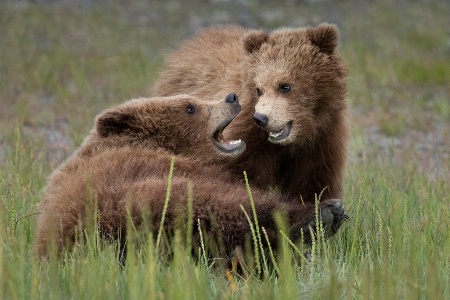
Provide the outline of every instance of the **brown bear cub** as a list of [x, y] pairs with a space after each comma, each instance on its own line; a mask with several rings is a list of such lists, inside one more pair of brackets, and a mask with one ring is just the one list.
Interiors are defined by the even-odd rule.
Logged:
[[[137, 228], [149, 220], [151, 230], [158, 230], [166, 197], [169, 168], [173, 155], [175, 159], [170, 199], [164, 224], [165, 230], [171, 231], [187, 213], [188, 184], [193, 183], [193, 222], [199, 220], [203, 233], [214, 237], [223, 248], [223, 255], [228, 255], [238, 246], [243, 245], [250, 232], [250, 227], [240, 205], [250, 214], [251, 208], [246, 188], [236, 176], [213, 164], [241, 155], [245, 148], [245, 143], [239, 140], [227, 141], [223, 140], [222, 132], [240, 111], [240, 105], [235, 94], [230, 94], [222, 101], [203, 101], [187, 95], [132, 100], [102, 113], [96, 118], [95, 125], [79, 149], [51, 175], [44, 192], [44, 199], [40, 205], [40, 213], [37, 232], [37, 251], [41, 257], [48, 257], [50, 244], [55, 245], [59, 254], [63, 248], [70, 248], [83, 233], [92, 215], [96, 216], [94, 221], [101, 236], [113, 239], [126, 238], [126, 226], [132, 222]], [[260, 225], [266, 228], [271, 243], [276, 243], [277, 233], [273, 214], [276, 209], [286, 214], [292, 239], [297, 241], [303, 233], [308, 239], [309, 227], [315, 220], [314, 205], [308, 203], [304, 205], [284, 203], [278, 194], [261, 191], [255, 188], [252, 192]], [[329, 200], [320, 203], [321, 215], [328, 236], [334, 234], [345, 218], [343, 207], [339, 200]], [[199, 233], [194, 225], [193, 236], [198, 239]]]
[[237, 27], [212, 28], [205, 30], [184, 43], [167, 58], [165, 67], [152, 91], [152, 95], [167, 96], [184, 93], [206, 99], [222, 98], [230, 91], [236, 92], [242, 104], [242, 111], [224, 132], [225, 139], [242, 139], [247, 145], [247, 150], [241, 155], [226, 161], [224, 165], [239, 177], [245, 169], [252, 185], [265, 190], [273, 188], [287, 197], [288, 201], [298, 203], [301, 197], [306, 203], [314, 203], [316, 195], [322, 194], [321, 199], [342, 198], [342, 180], [346, 157], [348, 135], [346, 91], [347, 70], [336, 51], [338, 31], [335, 25], [322, 24], [316, 27], [275, 30], [269, 33], [259, 30], [250, 30]]

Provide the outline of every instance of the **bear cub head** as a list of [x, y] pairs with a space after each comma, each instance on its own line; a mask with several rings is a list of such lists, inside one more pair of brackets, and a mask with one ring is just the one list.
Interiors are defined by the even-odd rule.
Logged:
[[346, 87], [345, 80], [347, 71], [341, 60], [335, 53], [338, 35], [338, 30], [336, 26], [324, 23], [316, 27], [299, 28], [295, 29], [286, 28], [267, 33], [263, 31], [254, 30], [247, 33], [242, 39], [242, 43], [247, 55], [246, 59], [248, 74], [247, 87], [256, 103], [253, 119], [259, 127], [263, 128], [268, 134], [268, 140], [273, 143], [282, 145], [295, 144], [303, 144], [316, 140], [317, 135], [321, 133], [327, 134], [327, 130], [340, 119], [346, 108]]
[[205, 153], [211, 153], [211, 158], [218, 155], [224, 157], [235, 156], [239, 155], [244, 151], [246, 146], [242, 140], [234, 140], [228, 141], [224, 139], [222, 132], [238, 114], [241, 108], [236, 94], [230, 93], [222, 100], [216, 102], [204, 101], [188, 95], [180, 95], [169, 97], [162, 97], [134, 99], [116, 107], [107, 110], [97, 116], [95, 121], [95, 125], [81, 148], [81, 155], [90, 156], [109, 148], [126, 147], [142, 147], [146, 149], [161, 149], [169, 151], [175, 155], [181, 155], [205, 157]]

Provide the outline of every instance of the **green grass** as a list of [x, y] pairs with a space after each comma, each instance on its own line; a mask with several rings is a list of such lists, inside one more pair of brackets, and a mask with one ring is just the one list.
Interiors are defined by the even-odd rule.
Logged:
[[[278, 272], [273, 269], [270, 252], [264, 252], [266, 264], [259, 265], [265, 280], [250, 275], [246, 280], [235, 277], [236, 292], [229, 286], [225, 274], [218, 272], [211, 257], [201, 254], [198, 261], [187, 255], [181, 233], [173, 241], [174, 257], [169, 261], [154, 245], [152, 237], [137, 235], [123, 269], [118, 264], [114, 244], [106, 244], [92, 235], [85, 245], [63, 259], [41, 263], [33, 257], [32, 249], [37, 217], [35, 213], [48, 175], [82, 140], [92, 125], [95, 114], [107, 107], [148, 93], [165, 53], [198, 25], [198, 19], [213, 23], [223, 19], [237, 20], [241, 8], [233, 6], [231, 16], [221, 4], [202, 4], [195, 1], [187, 8], [175, 1], [170, 4], [135, 2], [121, 8], [116, 4], [76, 5], [50, 4], [42, 5], [20, 4], [11, 1], [0, 6], [0, 299], [63, 299], [209, 298], [348, 299], [450, 299], [450, 188], [448, 182], [450, 175], [449, 149], [450, 133], [450, 68], [448, 36], [450, 6], [443, 1], [405, 3], [388, 1], [364, 2], [341, 1], [332, 8], [328, 2], [280, 6], [276, 2], [262, 5], [250, 1], [246, 10], [254, 26], [278, 27], [288, 25], [303, 25], [327, 20], [338, 22], [342, 32], [340, 48], [350, 68], [349, 93], [352, 109], [352, 136], [345, 182], [345, 202], [351, 219], [335, 237], [325, 243], [319, 241], [312, 249], [311, 261], [305, 262], [285, 239], [276, 256]], [[253, 212], [248, 212], [250, 220], [254, 220]]]

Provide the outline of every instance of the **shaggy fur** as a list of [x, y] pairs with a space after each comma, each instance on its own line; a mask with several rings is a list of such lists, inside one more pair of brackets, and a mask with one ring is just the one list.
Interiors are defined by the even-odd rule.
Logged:
[[[228, 161], [228, 155], [218, 151], [211, 139], [215, 128], [231, 121], [240, 111], [241, 107], [238, 101], [231, 103], [224, 101], [224, 97], [216, 101], [203, 101], [187, 95], [179, 95], [171, 97], [158, 97], [149, 99], [145, 98], [131, 100], [122, 105], [105, 111], [96, 118], [94, 127], [74, 156], [89, 157], [101, 153], [107, 148], [115, 148], [127, 146], [149, 149], [163, 149], [174, 155], [182, 154], [186, 156], [202, 158], [203, 164], [220, 161]], [[239, 154], [245, 149], [245, 145], [241, 150], [233, 155]], [[188, 108], [194, 111], [187, 113]]]
[[[230, 92], [235, 92], [241, 101], [242, 111], [224, 132], [225, 138], [243, 139], [248, 146], [244, 154], [222, 164], [238, 176], [242, 176], [242, 171], [246, 170], [252, 184], [262, 189], [275, 188], [285, 195], [288, 202], [297, 202], [301, 196], [305, 202], [312, 203], [323, 190], [322, 199], [342, 197], [342, 177], [345, 164], [348, 135], [346, 94], [346, 69], [336, 51], [338, 30], [334, 25], [322, 24], [316, 27], [277, 30], [269, 33], [235, 27], [213, 28], [203, 31], [184, 43], [167, 58], [165, 67], [151, 94], [163, 96], [185, 93], [206, 99], [220, 98]], [[251, 119], [256, 119], [260, 127]]]
[[[232, 174], [209, 163], [229, 159], [234, 155], [239, 155], [242, 149], [232, 154], [220, 152], [213, 144], [211, 137], [218, 125], [226, 124], [239, 113], [239, 104], [224, 101], [203, 103], [198, 99], [187, 96], [132, 100], [120, 106], [105, 111], [97, 117], [94, 127], [80, 148], [52, 174], [44, 191], [44, 199], [41, 203], [36, 246], [40, 257], [48, 256], [49, 246], [54, 243], [58, 251], [71, 246], [88, 226], [96, 223], [101, 236], [117, 239], [126, 235], [127, 217], [131, 218], [133, 225], [138, 227], [146, 220], [151, 222], [150, 228], [157, 229], [160, 222], [167, 189], [167, 178], [172, 155], [176, 156], [171, 196], [164, 225], [166, 230], [174, 229], [177, 218], [186, 218], [188, 182], [193, 183], [193, 216], [195, 221], [200, 220], [204, 234], [211, 234], [222, 247], [228, 256], [237, 245], [243, 245], [250, 232], [249, 225], [240, 205], [250, 214], [250, 204], [245, 186]], [[306, 226], [314, 217], [314, 204], [303, 205], [283, 203], [279, 195], [260, 191], [255, 187], [252, 191], [260, 226], [266, 227], [271, 242], [276, 243], [277, 234], [273, 216], [275, 209], [287, 214], [291, 236], [295, 240], [299, 238], [302, 231], [309, 232]], [[333, 234], [343, 221], [337, 219], [330, 223]], [[336, 204], [338, 200], [329, 200], [320, 204], [320, 209]], [[195, 225], [194, 238], [199, 236]], [[93, 217], [96, 206], [98, 215]]]

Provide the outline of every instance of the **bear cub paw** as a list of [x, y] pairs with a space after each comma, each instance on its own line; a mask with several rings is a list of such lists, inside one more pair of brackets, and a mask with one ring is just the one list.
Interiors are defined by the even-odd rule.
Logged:
[[328, 199], [319, 204], [319, 216], [318, 220], [321, 222], [320, 226], [317, 226], [316, 221], [317, 218], [315, 216], [309, 221], [307, 225], [302, 227], [300, 233], [303, 237], [305, 244], [311, 244], [313, 239], [312, 235], [310, 234], [314, 234], [315, 238], [314, 239], [317, 240], [317, 228], [323, 228], [323, 233], [325, 238], [331, 237], [336, 234], [338, 230], [345, 221], [349, 220], [349, 216], [345, 212], [344, 206], [341, 199]]

